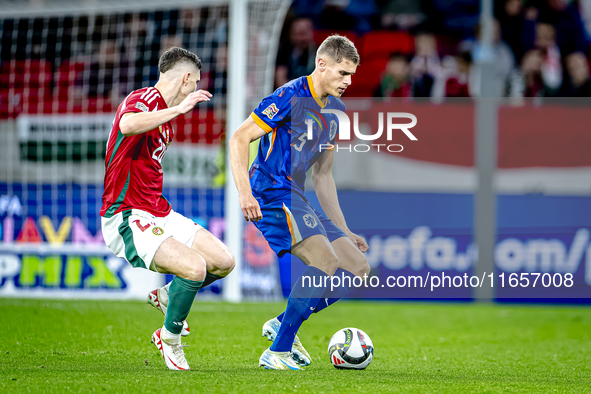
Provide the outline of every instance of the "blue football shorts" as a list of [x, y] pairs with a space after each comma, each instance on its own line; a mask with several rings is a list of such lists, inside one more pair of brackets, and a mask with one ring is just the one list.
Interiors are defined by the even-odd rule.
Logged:
[[260, 230], [274, 252], [280, 257], [290, 252], [291, 248], [310, 237], [319, 234], [326, 236], [330, 242], [347, 235], [327, 217], [313, 208], [305, 197], [299, 193], [282, 190], [268, 190], [255, 196], [260, 205], [263, 219], [253, 224]]

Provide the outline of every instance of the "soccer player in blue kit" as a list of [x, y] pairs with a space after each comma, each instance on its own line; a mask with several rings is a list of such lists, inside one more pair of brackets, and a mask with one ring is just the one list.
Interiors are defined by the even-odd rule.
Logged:
[[[311, 363], [311, 358], [296, 335], [300, 327], [313, 313], [319, 312], [346, 295], [346, 286], [331, 290], [329, 276], [347, 277], [362, 276], [371, 270], [364, 255], [368, 248], [366, 241], [349, 230], [339, 205], [332, 169], [334, 154], [334, 143], [338, 127], [336, 114], [322, 113], [322, 109], [335, 109], [344, 111], [344, 104], [339, 98], [350, 83], [359, 62], [359, 56], [353, 43], [345, 37], [335, 35], [327, 38], [318, 49], [316, 56], [316, 68], [312, 74], [289, 82], [264, 99], [245, 122], [238, 128], [230, 141], [230, 157], [233, 176], [239, 192], [239, 200], [245, 219], [254, 222], [278, 257], [291, 252], [307, 265], [303, 274], [294, 284], [284, 313], [266, 322], [262, 334], [274, 343], [260, 356], [259, 365], [269, 369], [296, 370]], [[315, 192], [326, 216], [314, 210], [304, 195], [305, 172], [311, 167]], [[249, 143], [261, 138], [257, 156], [249, 171]], [[313, 128], [312, 139], [308, 139], [307, 130], [309, 126]], [[308, 277], [314, 285], [304, 283], [303, 277]]]

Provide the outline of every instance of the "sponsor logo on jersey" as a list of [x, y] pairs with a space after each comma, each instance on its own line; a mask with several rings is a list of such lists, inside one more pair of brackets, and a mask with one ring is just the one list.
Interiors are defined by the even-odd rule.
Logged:
[[273, 119], [274, 116], [278, 113], [278, 109], [275, 104], [275, 103], [270, 104], [265, 110], [262, 111], [262, 114], [266, 115], [269, 119]]
[[161, 235], [165, 232], [164, 231], [162, 228], [158, 227], [154, 227], [152, 230], [153, 234], [156, 235]]
[[307, 214], [303, 216], [304, 223], [309, 227], [311, 228], [315, 228], [317, 226], [317, 222], [316, 218], [312, 215], [311, 214]]
[[139, 109], [144, 112], [149, 112], [149, 108], [143, 103], [141, 102], [137, 102], [135, 106], [138, 110]]

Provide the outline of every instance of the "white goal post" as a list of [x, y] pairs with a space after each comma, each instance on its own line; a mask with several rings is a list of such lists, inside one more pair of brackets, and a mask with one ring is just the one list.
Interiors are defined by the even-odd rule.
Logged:
[[[7, 0], [0, 3], [1, 72], [5, 73], [0, 90], [0, 194], [12, 199], [17, 194], [22, 204], [22, 215], [14, 232], [14, 241], [27, 217], [39, 228], [41, 218], [56, 229], [68, 220], [94, 237], [99, 235], [100, 186], [104, 172], [102, 131], [108, 128], [122, 94], [154, 83], [158, 72], [153, 63], [166, 46], [185, 46], [203, 59], [202, 87], [214, 93], [213, 102], [197, 106], [187, 120], [180, 120], [175, 139], [163, 160], [165, 194], [169, 193], [172, 206], [194, 218], [224, 218], [225, 241], [236, 257], [236, 269], [223, 283], [223, 300], [240, 303], [244, 296], [243, 285], [245, 276], [252, 282], [256, 275], [243, 264], [244, 221], [229, 164], [228, 140], [261, 99], [272, 92], [276, 57], [282, 28], [291, 0], [59, 0], [29, 1]], [[0, 239], [0, 249], [14, 247]], [[270, 268], [279, 283], [277, 266]], [[215, 235], [221, 236], [221, 225]], [[225, 141], [225, 146], [214, 141]]]
[[[257, 101], [272, 92], [275, 64], [275, 60], [282, 26], [290, 1], [253, 1], [231, 0], [229, 14], [229, 58], [232, 59], [229, 64], [228, 83], [228, 116], [226, 134], [226, 145], [234, 132], [244, 120], [248, 111], [253, 109]], [[238, 203], [238, 194], [231, 173], [228, 153], [226, 160], [225, 210], [226, 228], [226, 242], [231, 250], [236, 251], [236, 266], [233, 275], [228, 277], [224, 291], [224, 299], [231, 302], [239, 302], [242, 298], [241, 276], [242, 262], [242, 249], [244, 218]], [[260, 53], [266, 53], [264, 62], [253, 61]], [[248, 42], [249, 39], [254, 41], [258, 48], [251, 48]], [[256, 86], [262, 86], [259, 92], [247, 91]], [[243, 82], [252, 78], [256, 79], [247, 85]], [[251, 54], [252, 49], [255, 53]]]

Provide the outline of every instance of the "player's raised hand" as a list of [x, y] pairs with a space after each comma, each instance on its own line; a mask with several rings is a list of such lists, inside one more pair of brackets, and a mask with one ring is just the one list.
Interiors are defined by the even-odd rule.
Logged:
[[369, 247], [365, 239], [362, 237], [358, 235], [351, 232], [348, 235], [355, 245], [362, 253], [366, 253], [369, 249]]
[[205, 90], [199, 90], [189, 94], [178, 106], [179, 110], [181, 114], [185, 114], [192, 110], [198, 102], [210, 101], [212, 94]]
[[252, 194], [246, 194], [244, 195], [240, 195], [239, 200], [240, 205], [245, 219], [247, 221], [257, 222], [262, 219], [262, 213], [258, 202]]

